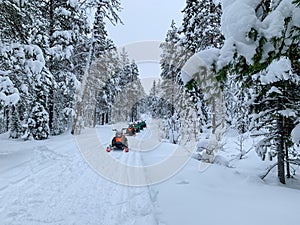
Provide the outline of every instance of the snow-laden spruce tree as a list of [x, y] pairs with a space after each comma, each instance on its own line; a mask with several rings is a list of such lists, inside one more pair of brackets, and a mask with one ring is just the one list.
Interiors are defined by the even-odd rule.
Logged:
[[289, 157], [289, 148], [292, 147], [291, 132], [295, 126], [294, 120], [295, 122], [300, 115], [299, 104], [300, 100], [299, 89], [300, 79], [299, 75], [293, 73], [291, 62], [287, 57], [282, 57], [277, 60], [275, 58], [270, 65], [264, 70], [259, 73], [258, 82], [259, 87], [255, 96], [253, 105], [258, 106], [257, 113], [253, 113], [251, 128], [258, 130], [266, 130], [266, 132], [263, 139], [257, 144], [256, 149], [259, 155], [264, 159], [267, 152], [271, 156], [277, 154], [278, 174], [281, 182], [284, 183], [285, 172], [284, 171], [284, 164], [287, 164], [286, 169], [287, 177], [290, 178]]
[[[5, 76], [1, 70], [0, 72], [0, 133], [8, 131], [9, 128], [10, 130], [10, 137], [15, 138], [16, 138], [20, 137], [23, 133], [22, 126], [18, 112], [17, 108], [14, 106], [19, 102], [20, 98], [19, 91], [15, 88], [12, 82], [9, 77]], [[9, 121], [7, 117], [9, 117], [11, 121]]]
[[[45, 62], [42, 51], [38, 46], [34, 45], [14, 44], [15, 45], [6, 44], [2, 45], [1, 54], [1, 68], [6, 70], [7, 75], [18, 89], [20, 97], [20, 101], [12, 109], [14, 113], [8, 118], [12, 120], [14, 125], [10, 127], [10, 132], [14, 134], [19, 134], [19, 135], [12, 135], [16, 138], [20, 136], [20, 131], [26, 126], [31, 118], [31, 110], [34, 104], [38, 101], [47, 111], [48, 107], [48, 99], [50, 94], [50, 90], [54, 88], [55, 82], [52, 75], [49, 72], [45, 66]], [[29, 131], [28, 135], [32, 135]]]
[[[251, 103], [253, 108], [251, 130], [260, 130], [264, 135], [262, 140], [257, 144], [256, 149], [259, 155], [264, 159], [266, 152], [271, 152], [270, 155], [277, 155], [277, 159], [278, 175], [280, 182], [285, 183], [285, 174], [289, 175], [289, 149], [291, 146], [291, 132], [295, 126], [295, 122], [299, 115], [299, 103], [300, 99], [299, 90], [299, 47], [300, 8], [293, 4], [292, 0], [270, 1], [262, 1], [258, 0], [254, 1], [247, 0], [231, 1], [223, 0], [224, 15], [222, 22], [222, 29], [225, 35], [225, 42], [220, 54], [217, 67], [221, 68], [219, 75], [219, 79], [223, 78], [227, 71], [238, 75], [237, 80], [247, 81], [246, 89], [251, 88], [254, 90]], [[288, 167], [285, 172], [285, 165]]]
[[248, 90], [248, 92], [242, 87], [246, 86], [245, 82], [237, 80], [235, 75], [231, 75], [227, 77], [227, 80], [224, 87], [224, 98], [226, 106], [226, 121], [230, 127], [237, 130], [241, 135], [249, 131], [249, 124], [250, 120], [249, 115], [250, 109], [249, 102], [251, 98], [252, 93], [252, 89]]
[[199, 139], [199, 135], [201, 131], [202, 127], [200, 125], [199, 121], [203, 119], [203, 117], [199, 116], [198, 112], [193, 106], [193, 97], [189, 92], [184, 92], [180, 94], [179, 103], [177, 107], [179, 112], [180, 130], [181, 137], [180, 138], [180, 142], [181, 144], [186, 146], [187, 144], [191, 145], [192, 144], [194, 145]]
[[158, 83], [155, 79], [152, 84], [152, 86], [149, 92], [149, 94], [144, 100], [142, 103], [142, 109], [143, 113], [145, 113], [150, 112], [152, 117], [155, 118], [159, 118], [159, 104], [160, 100], [158, 96], [159, 91], [160, 87], [156, 84]]
[[82, 77], [80, 87], [76, 92], [74, 101], [75, 115], [72, 127], [71, 134], [80, 133], [83, 124], [84, 127], [84, 118], [87, 117], [85, 120], [89, 120], [89, 116], [85, 114], [85, 101], [89, 101], [89, 97], [92, 96], [95, 98], [95, 105], [98, 93], [91, 93], [89, 90], [89, 83], [88, 85], [89, 75], [90, 71], [93, 60], [97, 60], [97, 57], [101, 58], [105, 58], [105, 53], [107, 49], [113, 49], [112, 44], [110, 40], [104, 40], [107, 34], [105, 30], [104, 21], [105, 18], [109, 20], [113, 25], [121, 21], [117, 13], [120, 11], [120, 0], [110, 0], [106, 1], [98, 0], [88, 0], [84, 2], [86, 11], [93, 15], [93, 22], [90, 29], [90, 37], [88, 43], [87, 49], [86, 49], [88, 53], [85, 59], [84, 71]]
[[81, 36], [86, 35], [86, 26], [85, 18], [82, 14], [82, 10], [79, 6], [79, 2], [77, 1], [62, 0], [62, 1], [55, 0], [42, 2], [38, 5], [38, 9], [42, 12], [41, 19], [45, 23], [39, 26], [38, 34], [45, 40], [44, 52], [46, 61], [46, 65], [52, 73], [57, 84], [56, 88], [51, 90], [49, 101], [49, 126], [52, 134], [57, 135], [65, 131], [68, 125], [65, 110], [72, 107], [72, 102], [77, 84], [76, 77], [77, 75], [73, 73], [73, 67], [72, 60], [74, 53], [74, 49], [81, 40], [82, 42]]
[[174, 21], [172, 21], [170, 28], [167, 32], [165, 39], [165, 41], [159, 46], [162, 50], [160, 64], [162, 72], [161, 73], [161, 77], [164, 79], [176, 79], [179, 75], [181, 66], [180, 65], [180, 61], [181, 49], [182, 49], [178, 44], [178, 43], [180, 39], [179, 35], [178, 30]]
[[138, 107], [140, 100], [144, 97], [145, 93], [138, 76], [139, 72], [137, 64], [133, 61], [128, 64], [125, 63], [129, 62], [128, 56], [123, 50], [120, 55], [120, 61], [123, 66], [120, 72], [114, 80], [117, 91], [116, 89], [117, 94], [113, 101], [113, 118], [114, 122], [121, 121], [134, 121], [139, 118]]
[[32, 136], [34, 139], [39, 140], [47, 139], [50, 133], [50, 130], [48, 125], [49, 123], [49, 115], [47, 111], [45, 110], [44, 106], [37, 102], [35, 104], [34, 102], [32, 109], [30, 113], [30, 117], [27, 123], [27, 130], [26, 130], [24, 135], [24, 139], [28, 139]]
[[[174, 114], [175, 110], [174, 111], [175, 97], [175, 85], [177, 86], [180, 81], [179, 77], [181, 68], [180, 62], [180, 58], [182, 49], [178, 44], [180, 38], [178, 33], [178, 29], [176, 26], [174, 21], [172, 21], [171, 26], [166, 35], [165, 41], [159, 46], [162, 50], [161, 59], [160, 61], [162, 82], [161, 83], [161, 88], [162, 92], [160, 98], [166, 101], [161, 101], [162, 106], [166, 108], [164, 116], [170, 117]], [[166, 100], [169, 100], [167, 104]]]
[[29, 44], [30, 40], [30, 36], [34, 26], [32, 18], [28, 10], [33, 6], [27, 1], [22, 2], [12, 1], [1, 1], [0, 4], [1, 11], [0, 16], [0, 27], [1, 31], [0, 38], [0, 69], [1, 73], [5, 75], [19, 91], [21, 101], [13, 105], [8, 105], [4, 108], [5, 120], [4, 122], [6, 125], [5, 131], [10, 131], [11, 137], [16, 138], [21, 137], [23, 130], [22, 124], [25, 124], [28, 118], [28, 113], [34, 92], [32, 88], [32, 79], [31, 74], [27, 73], [31, 69], [34, 62], [38, 62], [40, 58], [35, 59], [36, 55], [32, 54], [37, 46], [32, 46]]
[[184, 15], [182, 25], [178, 32], [183, 35], [180, 41], [180, 45], [189, 50], [190, 54], [185, 55], [189, 58], [192, 54], [205, 49], [209, 47], [214, 47], [218, 48], [222, 46], [223, 42], [223, 36], [221, 32], [220, 26], [221, 18], [222, 11], [220, 2], [215, 2], [215, 0], [187, 0], [186, 5], [182, 12]]
[[[62, 120], [66, 107], [70, 108], [74, 92], [75, 85], [70, 84], [76, 76], [72, 73], [71, 58], [74, 44], [82, 34], [81, 31], [84, 30], [82, 17], [80, 15], [80, 10], [77, 6], [77, 1], [40, 1], [27, 0], [23, 1], [0, 1], [1, 7], [5, 11], [1, 15], [5, 19], [1, 20], [1, 27], [5, 27], [5, 31], [1, 37], [4, 50], [2, 56], [5, 59], [3, 64], [5, 70], [15, 71], [11, 74], [18, 74], [12, 77], [14, 83], [20, 91], [20, 95], [22, 99], [17, 107], [20, 118], [25, 124], [30, 114], [33, 103], [36, 101], [40, 102], [49, 115], [49, 124], [54, 134], [65, 130], [65, 123], [61, 125], [58, 121]], [[13, 63], [9, 62], [14, 58]], [[70, 72], [73, 75], [69, 76]]]
[[[176, 66], [181, 72], [181, 70], [189, 58], [198, 51], [215, 47], [221, 47], [223, 44], [223, 36], [220, 29], [221, 7], [220, 3], [212, 0], [204, 0], [190, 1], [188, 0], [183, 11], [182, 11], [184, 15], [181, 27], [178, 29], [179, 39], [175, 45], [181, 51], [174, 57], [177, 57], [177, 62]], [[191, 80], [186, 86], [188, 92], [191, 97], [194, 108], [198, 111], [198, 115], [200, 119], [200, 131], [203, 131], [203, 128], [206, 127], [210, 118], [214, 121], [214, 116], [212, 113], [208, 113], [209, 108], [207, 107], [204, 99], [203, 90], [198, 86], [194, 80]], [[180, 76], [177, 80], [177, 84], [183, 85]]]
[[174, 114], [169, 118], [165, 120], [165, 129], [166, 135], [165, 137], [170, 143], [175, 144], [179, 144], [181, 135], [181, 129], [180, 118], [179, 118], [177, 113], [175, 111]]
[[[82, 1], [78, 0], [58, 0], [36, 1], [32, 0], [16, 1], [5, 0], [0, 2], [0, 23], [1, 31], [0, 38], [1, 52], [0, 56], [1, 60], [0, 65], [2, 71], [8, 72], [8, 76], [19, 91], [21, 100], [15, 107], [18, 112], [13, 114], [18, 116], [20, 123], [26, 127], [26, 123], [30, 118], [32, 108], [36, 102], [40, 103], [48, 114], [49, 120], [50, 134], [59, 134], [65, 131], [74, 112], [73, 108], [77, 109], [77, 115], [83, 116], [83, 104], [74, 104], [74, 95], [77, 96], [75, 103], [82, 102], [86, 87], [87, 76], [93, 60], [101, 56], [105, 59], [105, 50], [111, 48], [112, 42], [106, 38], [104, 18], [108, 18], [114, 23], [120, 20], [117, 14], [120, 8], [119, 0], [111, 0], [107, 1], [97, 0]], [[95, 12], [95, 17], [91, 28], [87, 15], [87, 10]], [[10, 119], [9, 115], [5, 117], [7, 123]], [[75, 95], [75, 90], [80, 88], [79, 93]], [[87, 93], [86, 100], [91, 93]], [[78, 80], [82, 81], [80, 87], [79, 84]]]
[[114, 95], [115, 97], [117, 92], [114, 83], [114, 77], [118, 74], [120, 70], [120, 66], [119, 57], [116, 48], [110, 49], [106, 51], [105, 57], [101, 57], [101, 59], [99, 59], [93, 64], [89, 73], [90, 77], [88, 82], [89, 90], [93, 90], [93, 94], [95, 98], [96, 103], [89, 101], [92, 105], [92, 111], [95, 106], [94, 111], [93, 126], [97, 124], [103, 125], [111, 122], [111, 108], [113, 103]]

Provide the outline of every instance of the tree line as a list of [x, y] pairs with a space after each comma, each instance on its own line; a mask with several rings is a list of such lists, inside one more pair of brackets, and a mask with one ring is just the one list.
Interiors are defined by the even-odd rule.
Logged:
[[[285, 177], [291, 177], [290, 167], [292, 163], [297, 163], [300, 157], [295, 148], [292, 135], [293, 131], [299, 123], [300, 108], [299, 67], [299, 42], [300, 29], [296, 14], [299, 10], [299, 0], [293, 1], [278, 0], [280, 1], [266, 0], [257, 1], [257, 6], [245, 1], [246, 9], [241, 7], [237, 10], [244, 10], [244, 23], [235, 23], [240, 19], [230, 20], [236, 15], [242, 15], [235, 11], [231, 11], [237, 7], [227, 7], [226, 13], [218, 0], [187, 0], [183, 13], [183, 22], [178, 28], [173, 21], [164, 42], [161, 46], [163, 52], [161, 61], [162, 75], [162, 84], [167, 81], [180, 86], [184, 94], [176, 95], [175, 104], [179, 110], [186, 111], [181, 102], [190, 101], [186, 106], [194, 109], [197, 113], [182, 115], [178, 112], [169, 117], [173, 124], [187, 120], [197, 121], [200, 140], [206, 131], [214, 133], [214, 127], [218, 127], [216, 116], [222, 112], [216, 111], [217, 103], [214, 98], [208, 99], [207, 93], [213, 96], [212, 92], [218, 89], [222, 91], [222, 97], [226, 110], [226, 127], [236, 128], [241, 137], [246, 134], [260, 138], [258, 143], [254, 146], [258, 155], [264, 160], [268, 157], [269, 159], [277, 158], [276, 162], [273, 167], [277, 167], [280, 182], [285, 183]], [[187, 84], [183, 80], [182, 69], [187, 61], [195, 54], [208, 62], [210, 76], [209, 81], [202, 76], [208, 71], [198, 71], [197, 77], [201, 80], [191, 79]], [[162, 88], [164, 96], [169, 95], [168, 91]], [[244, 26], [252, 21], [257, 21], [251, 25]], [[213, 162], [214, 157], [210, 157], [208, 161]], [[183, 135], [187, 130], [181, 129]], [[195, 128], [187, 127], [188, 131]], [[275, 23], [282, 25], [275, 27]], [[234, 31], [231, 27], [235, 27]]]
[[79, 132], [81, 127], [110, 122], [111, 110], [115, 96], [129, 80], [136, 80], [138, 73], [137, 66], [134, 61], [130, 61], [125, 52], [119, 53], [113, 41], [109, 39], [105, 28], [107, 20], [113, 24], [121, 23], [118, 13], [121, 9], [120, 2], [116, 0], [87, 0], [83, 1], [75, 0], [2, 0], [0, 4], [0, 115], [0, 133], [9, 131], [10, 138], [22, 138], [46, 139], [50, 135], [58, 135], [66, 131], [73, 122], [72, 133]]

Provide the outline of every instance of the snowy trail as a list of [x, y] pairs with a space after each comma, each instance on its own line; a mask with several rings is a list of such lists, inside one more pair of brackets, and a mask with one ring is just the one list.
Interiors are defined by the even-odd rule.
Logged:
[[[298, 225], [299, 221], [295, 217], [299, 210], [300, 193], [299, 189], [300, 179], [298, 175], [289, 181], [292, 189], [276, 183], [276, 170], [263, 182], [257, 175], [266, 170], [266, 164], [259, 159], [255, 152], [250, 152], [245, 159], [235, 161], [232, 168], [212, 164], [205, 172], [198, 172], [199, 162], [191, 159], [186, 166], [175, 175], [157, 184], [135, 187], [117, 184], [101, 176], [84, 158], [82, 153], [79, 149], [74, 136], [68, 135], [53, 137], [45, 141], [31, 141], [25, 142], [13, 140], [9, 140], [7, 134], [1, 134], [0, 139], [0, 225], [122, 225], [183, 225], [216, 224], [229, 225], [236, 224], [263, 225], [267, 224], [280, 225], [284, 224]], [[175, 152], [176, 146], [169, 143], [161, 143], [154, 150], [145, 151], [131, 150], [127, 153], [120, 151], [106, 152], [105, 148], [113, 136], [112, 126], [103, 126], [93, 130], [86, 129], [82, 135], [82, 144], [87, 147], [88, 156], [94, 157], [96, 162], [101, 158], [104, 167], [119, 180], [130, 182], [135, 178], [139, 181], [148, 181], [152, 179], [149, 167], [159, 162], [163, 165]], [[148, 140], [153, 133], [150, 126], [146, 130], [129, 140], [129, 146], [135, 141]], [[223, 154], [236, 155], [233, 144], [228, 142], [224, 149], [231, 150]], [[133, 173], [129, 171], [130, 167], [144, 167], [144, 173]], [[158, 167], [157, 175], [162, 175], [170, 167]], [[116, 165], [104, 163], [107, 158], [113, 159]], [[181, 155], [175, 155], [176, 162], [180, 160]], [[91, 143], [92, 138], [97, 138], [97, 142]], [[231, 142], [237, 140], [230, 138]]]
[[[53, 143], [51, 139], [43, 142], [28, 142], [24, 143], [25, 148], [14, 149], [14, 154], [19, 156], [24, 154], [23, 160], [19, 160], [20, 163], [16, 163], [11, 166], [0, 166], [0, 177], [1, 182], [0, 189], [0, 217], [1, 225], [35, 225], [46, 224], [57, 225], [61, 224], [76, 225], [86, 224], [97, 225], [137, 225], [141, 224], [158, 225], [155, 206], [148, 187], [131, 187], [117, 184], [105, 179], [95, 172], [82, 157], [81, 153], [78, 150], [73, 137], [65, 134]], [[118, 160], [127, 164], [138, 165], [142, 164], [139, 152], [131, 152], [127, 154], [123, 152], [110, 152], [111, 155]], [[123, 177], [128, 176], [121, 166], [114, 171], [118, 176]], [[100, 128], [111, 137], [110, 133], [104, 128]], [[9, 149], [5, 151], [6, 157], [10, 156]], [[7, 145], [14, 142], [7, 140]], [[85, 142], [89, 142], [88, 137]], [[96, 151], [100, 152], [99, 147]]]

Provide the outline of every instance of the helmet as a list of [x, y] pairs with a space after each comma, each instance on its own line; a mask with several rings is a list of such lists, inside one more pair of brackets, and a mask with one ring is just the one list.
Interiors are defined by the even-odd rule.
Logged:
[[123, 134], [121, 133], [123, 132], [117, 131], [115, 136], [119, 138], [121, 138]]

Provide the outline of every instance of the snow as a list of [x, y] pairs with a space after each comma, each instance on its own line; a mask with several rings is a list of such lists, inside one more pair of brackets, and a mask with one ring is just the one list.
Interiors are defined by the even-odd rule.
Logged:
[[[291, 0], [282, 0], [274, 11], [270, 12], [268, 16], [262, 21], [254, 10], [261, 1], [259, 0], [223, 0], [222, 5], [223, 15], [222, 13], [221, 27], [225, 40], [223, 47], [221, 49], [217, 60], [207, 62], [206, 67], [210, 67], [213, 63], [217, 62], [217, 70], [219, 70], [233, 62], [234, 54], [237, 53], [245, 58], [247, 63], [250, 64], [253, 62], [253, 57], [257, 51], [259, 37], [264, 36], [267, 40], [266, 44], [264, 44], [263, 60], [270, 56], [267, 54], [275, 50], [271, 42], [272, 38], [281, 37], [285, 29], [284, 22], [285, 18], [291, 17], [291, 25], [300, 28], [300, 9], [294, 6]], [[271, 64], [269, 68], [271, 76], [262, 80], [266, 83], [277, 77], [280, 73], [288, 71], [290, 67], [290, 64], [287, 59], [281, 59]], [[182, 74], [182, 80], [186, 83], [191, 79], [193, 74], [199, 72], [199, 70], [188, 76], [185, 67]], [[200, 60], [194, 60], [195, 65], [192, 66], [195, 68], [203, 66], [203, 62]], [[248, 34], [253, 32], [257, 32], [257, 37], [250, 38]], [[204, 54], [203, 60], [210, 54], [200, 52], [196, 55]], [[286, 39], [285, 42], [290, 42], [290, 39]], [[214, 58], [214, 52], [210, 52]]]
[[300, 27], [300, 8], [298, 7], [296, 8], [294, 8], [292, 17], [293, 19], [293, 25], [297, 27]]
[[7, 96], [2, 93], [0, 93], [0, 100], [3, 100], [4, 102], [4, 104], [5, 106], [13, 104], [11, 105], [13, 105], [17, 104], [20, 99], [19, 93], [14, 93]]
[[200, 52], [193, 55], [185, 64], [182, 69], [181, 77], [183, 82], [186, 84], [187, 82], [193, 78], [195, 78], [194, 75], [196, 74], [200, 71], [204, 73], [208, 71], [210, 65], [217, 62], [219, 54], [219, 49], [212, 48]]
[[55, 31], [52, 36], [54, 37], [52, 38], [58, 39], [62, 38], [66, 40], [65, 41], [71, 42], [72, 38], [72, 33], [70, 31], [64, 30], [66, 31]]
[[220, 69], [227, 65], [232, 61], [234, 57], [234, 53], [236, 48], [235, 43], [233, 37], [229, 37], [226, 41], [226, 43], [222, 48], [220, 51], [220, 58], [217, 63], [217, 68]]
[[3, 102], [4, 106], [11, 105], [11, 104], [15, 105], [20, 99], [19, 93], [18, 91], [14, 86], [12, 82], [9, 78], [10, 77], [4, 77], [0, 76], [0, 103]]
[[[248, 38], [248, 34], [252, 28], [256, 28], [258, 26], [257, 22], [258, 23], [254, 8], [254, 4], [258, 2], [257, 0], [253, 1], [245, 0], [223, 0], [223, 12], [221, 24], [221, 27], [224, 34], [225, 40], [223, 48], [228, 49], [232, 49], [233, 46], [235, 46], [240, 54], [245, 57], [247, 62], [251, 64], [257, 46], [253, 41]], [[226, 58], [228, 57], [228, 54], [225, 54]]]
[[292, 139], [295, 144], [300, 144], [300, 124], [298, 124], [292, 131], [291, 133]]
[[63, 16], [67, 17], [71, 15], [71, 12], [68, 10], [64, 8], [59, 8], [58, 10], [59, 14], [63, 15]]
[[289, 59], [285, 57], [281, 57], [279, 60], [275, 60], [268, 66], [266, 75], [261, 76], [260, 79], [261, 83], [264, 85], [276, 82], [282, 80], [287, 80], [290, 78], [291, 74], [291, 63]]
[[32, 74], [40, 74], [45, 65], [44, 62], [39, 61], [35, 60], [28, 60], [27, 65], [29, 66], [29, 70], [30, 70]]
[[292, 20], [292, 24], [297, 27], [300, 27], [300, 19], [299, 12], [300, 14], [300, 9], [295, 7], [291, 0], [282, 0], [277, 8], [277, 9], [272, 12], [268, 16], [262, 23], [262, 33], [269, 39], [273, 37], [281, 37], [283, 32], [285, 28], [284, 23], [284, 19], [290, 16]]
[[78, 0], [68, 0], [68, 3], [71, 5], [69, 6], [76, 8], [74, 7], [78, 4]]
[[297, 118], [297, 112], [294, 111], [296, 110], [288, 109], [284, 109], [286, 110], [282, 110], [278, 111], [279, 114], [287, 118], [292, 118], [290, 117]]
[[[183, 225], [215, 224], [230, 225], [234, 224], [253, 225], [263, 225], [267, 224], [278, 225], [286, 224], [295, 225], [299, 223], [297, 218], [298, 206], [300, 199], [299, 176], [295, 175], [293, 179], [289, 179], [286, 186], [280, 184], [276, 178], [276, 171], [271, 172], [263, 182], [259, 177], [273, 161], [262, 162], [254, 151], [250, 151], [242, 160], [237, 159], [240, 153], [236, 146], [236, 131], [228, 131], [226, 144], [219, 156], [221, 162], [228, 162], [227, 166], [211, 165], [204, 171], [200, 171], [200, 161], [190, 159], [183, 169], [168, 179], [154, 185], [135, 187], [116, 184], [100, 176], [83, 157], [77, 146], [74, 136], [67, 134], [50, 138], [42, 141], [26, 141], [8, 139], [8, 133], [0, 135], [0, 220], [2, 225], [12, 225], [16, 224], [29, 225], [48, 224], [52, 225], [67, 224], [78, 225], [82, 224], [129, 225]], [[136, 166], [149, 165], [163, 161], [173, 153], [175, 145], [163, 143], [151, 151], [141, 152], [136, 149], [126, 153], [117, 151], [105, 154], [123, 163]], [[112, 126], [98, 126], [96, 130], [100, 140], [103, 145], [107, 144], [113, 135]], [[129, 139], [129, 145], [137, 140], [149, 140], [150, 135], [155, 132], [156, 122], [153, 120], [147, 129], [134, 138]], [[101, 151], [106, 151], [98, 145], [97, 149], [90, 149], [96, 158], [102, 155]], [[126, 177], [126, 171], [119, 171], [111, 165], [113, 172]], [[299, 138], [300, 126], [298, 125], [293, 132], [295, 136]], [[245, 142], [246, 149], [252, 145], [252, 140], [248, 138]], [[82, 141], [88, 145], [91, 140], [87, 135]]]
[[273, 93], [282, 94], [282, 92], [276, 87], [272, 86], [271, 88], [267, 93], [267, 95], [269, 95]]

